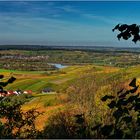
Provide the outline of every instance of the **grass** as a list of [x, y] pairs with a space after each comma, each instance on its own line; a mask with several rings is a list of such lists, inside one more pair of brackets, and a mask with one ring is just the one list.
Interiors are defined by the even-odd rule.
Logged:
[[[73, 65], [75, 66], [71, 66], [64, 68], [49, 75], [45, 74], [47, 73], [42, 71], [43, 72], [36, 71], [38, 72], [32, 71], [28, 71], [6, 70], [0, 69], [0, 73], [5, 75], [6, 78], [10, 77], [12, 75], [18, 79], [12, 84], [10, 84], [6, 87], [8, 91], [9, 90], [14, 90], [18, 89], [25, 90], [31, 90], [36, 93], [38, 93], [43, 89], [47, 87], [51, 87], [55, 90], [61, 90], [61, 86], [62, 88], [64, 87], [63, 84], [66, 85], [68, 84], [68, 82], [78, 78], [78, 77], [84, 73], [89, 73], [89, 72], [94, 74], [99, 73], [109, 72], [113, 72], [118, 70], [118, 68], [110, 68], [101, 66], [89, 65]], [[65, 84], [66, 82], [67, 84]]]
[[[37, 129], [42, 130], [45, 125], [46, 120], [47, 122], [48, 117], [57, 112], [65, 108], [65, 103], [61, 101], [63, 101], [64, 97], [63, 98], [59, 97], [62, 95], [60, 94], [59, 96], [54, 94], [41, 94], [40, 91], [45, 87], [51, 87], [55, 89], [61, 89], [69, 87], [69, 83], [73, 83], [74, 80], [84, 73], [89, 73], [92, 75], [97, 75], [99, 80], [99, 78], [102, 78], [107, 79], [111, 81], [113, 78], [113, 80], [121, 78], [123, 78], [124, 81], [132, 78], [136, 76], [140, 77], [140, 73], [139, 70], [140, 66], [123, 69], [112, 67], [107, 67], [91, 65], [86, 65], [82, 66], [76, 65], [77, 66], [72, 66], [65, 68], [59, 71], [63, 71], [64, 73], [59, 72], [54, 74], [48, 75], [38, 73], [34, 74], [34, 76], [29, 72], [30, 73], [27, 72], [22, 75], [17, 75], [17, 81], [9, 86], [8, 88], [10, 89], [20, 87], [18, 88], [25, 89], [30, 89], [39, 94], [33, 94], [33, 96], [29, 102], [28, 102], [22, 107], [24, 111], [34, 108], [41, 112], [45, 112], [40, 116], [39, 116], [36, 122]], [[102, 92], [98, 95], [104, 94], [106, 90], [105, 85], [104, 89], [102, 86], [99, 92]], [[100, 105], [100, 97], [96, 97], [97, 104]], [[17, 70], [13, 73], [17, 74]], [[66, 94], [63, 94], [62, 96], [66, 96]], [[123, 75], [124, 72], [127, 75]], [[28, 80], [27, 78], [26, 80], [27, 76], [28, 74]], [[109, 84], [111, 83], [106, 83]]]
[[58, 95], [52, 94], [34, 94], [30, 101], [25, 103], [22, 107], [22, 110], [25, 111], [29, 110], [30, 109], [34, 108], [40, 112], [43, 113], [43, 114], [38, 117], [36, 121], [36, 127], [38, 130], [42, 130], [45, 125], [46, 122], [48, 117], [55, 112], [55, 113], [61, 109], [63, 109], [63, 106], [65, 105], [62, 104], [60, 99]]
[[60, 104], [59, 97], [58, 99], [57, 95], [53, 94], [35, 94], [37, 95], [33, 95], [32, 100], [25, 104], [23, 108], [25, 109], [23, 110], [27, 110], [33, 108], [38, 108], [43, 107], [54, 106]]

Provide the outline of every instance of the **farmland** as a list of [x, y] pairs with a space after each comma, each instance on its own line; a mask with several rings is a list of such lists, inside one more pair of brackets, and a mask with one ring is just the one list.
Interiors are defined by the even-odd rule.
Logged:
[[[23, 110], [26, 111], [30, 109], [34, 108], [38, 110], [44, 114], [40, 115], [36, 121], [36, 125], [37, 129], [42, 130], [45, 125], [45, 124], [50, 116], [55, 114], [61, 110], [64, 110], [67, 106], [67, 90], [73, 83], [78, 82], [77, 80], [81, 78], [85, 75], [86, 77], [89, 75], [94, 78], [96, 75], [96, 80], [101, 80], [103, 81], [103, 85], [101, 85], [99, 92], [101, 92], [101, 95], [99, 94], [96, 100], [98, 105], [100, 103], [99, 99], [102, 94], [102, 89], [105, 85], [109, 85], [116, 80], [118, 81], [120, 80], [124, 82], [128, 82], [131, 78], [135, 77], [139, 78], [140, 74], [139, 70], [140, 66], [134, 67], [124, 68], [120, 68], [108, 66], [103, 66], [91, 65], [87, 64], [89, 65], [77, 65], [67, 67], [53, 72], [55, 73], [48, 74], [44, 71], [29, 71], [7, 70], [0, 70], [1, 74], [4, 74], [7, 78], [11, 76], [11, 75], [17, 78], [17, 79], [13, 84], [9, 84], [6, 88], [8, 90], [14, 90], [18, 89], [25, 90], [31, 90], [33, 91], [33, 95], [31, 99], [26, 103], [23, 106]], [[56, 94], [43, 94], [41, 93], [42, 89], [47, 88], [45, 87], [49, 87], [53, 88]]]
[[[37, 119], [36, 124], [37, 128], [42, 130], [48, 117], [62, 109], [64, 109], [67, 104], [67, 96], [66, 92], [67, 88], [79, 78], [83, 75], [88, 73], [94, 76], [95, 75], [100, 77], [101, 75], [105, 77], [112, 73], [116, 73], [120, 71], [120, 69], [119, 68], [111, 67], [107, 67], [92, 65], [83, 65], [85, 66], [78, 65], [74, 65], [76, 66], [71, 66], [58, 70], [52, 72], [54, 73], [49, 74], [44, 71], [28, 71], [8, 70], [0, 69], [1, 74], [5, 75], [6, 80], [9, 76], [13, 76], [17, 78], [17, 79], [14, 83], [10, 84], [6, 87], [6, 90], [18, 90], [16, 89], [25, 90], [32, 90], [33, 92], [33, 96], [28, 102], [23, 105], [23, 110], [26, 111], [30, 109], [35, 108], [41, 112], [45, 112]], [[42, 94], [41, 92], [45, 87], [53, 88], [56, 94]]]
[[37, 71], [39, 72], [31, 71], [26, 71], [8, 70], [0, 70], [1, 74], [3, 74], [7, 77], [11, 76], [11, 75], [17, 78], [17, 80], [12, 84], [8, 86], [7, 87], [8, 90], [12, 89], [14, 90], [18, 89], [25, 90], [31, 90], [36, 93], [41, 92], [42, 89], [46, 87], [51, 87], [55, 89], [56, 90], [60, 90], [64, 88], [68, 85], [67, 84], [72, 82], [73, 80], [79, 78], [77, 77], [83, 74], [83, 73], [92, 72], [92, 74], [97, 74], [101, 75], [102, 73], [106, 73], [115, 72], [119, 70], [118, 68], [111, 67], [107, 67], [91, 65], [85, 65], [83, 66], [77, 65], [73, 66], [70, 66], [66, 68], [55, 71], [51, 74], [46, 73], [48, 72], [42, 71]]
[[[71, 112], [71, 110], [76, 111], [76, 113], [80, 113], [81, 109], [87, 116], [90, 109], [94, 107], [96, 111], [96, 119], [100, 120], [103, 111], [105, 115], [108, 111], [106, 105], [101, 102], [101, 97], [107, 93], [114, 94], [122, 86], [127, 86], [130, 80], [135, 77], [137, 78], [137, 84], [140, 84], [139, 79], [140, 77], [139, 52], [109, 52], [102, 53], [101, 50], [99, 52], [95, 51], [71, 50], [43, 50], [38, 51], [26, 50], [2, 50], [0, 60], [8, 64], [12, 61], [13, 63], [6, 68], [1, 65], [0, 73], [4, 75], [6, 80], [12, 76], [16, 78], [15, 82], [5, 87], [6, 90], [15, 90], [19, 89], [24, 91], [27, 90], [32, 90], [32, 95], [28, 97], [26, 102], [22, 106], [22, 110], [25, 112], [31, 109], [35, 109], [43, 114], [37, 117], [35, 124], [37, 129], [41, 131], [47, 126], [48, 127], [54, 123], [49, 121], [58, 114], [66, 111]], [[54, 67], [51, 70], [48, 66], [48, 63], [57, 63], [67, 65], [67, 67], [59, 69]], [[53, 89], [53, 92], [46, 93], [42, 93], [42, 89], [49, 88]], [[26, 68], [26, 61], [34, 67], [34, 69]], [[13, 67], [15, 60], [18, 64], [18, 67]], [[23, 68], [19, 68], [21, 63], [25, 64]], [[93, 102], [94, 106], [90, 107]], [[35, 63], [32, 65], [34, 61], [39, 63]], [[131, 61], [126, 61], [128, 59]]]
[[102, 47], [90, 49], [89, 48], [85, 49], [86, 48], [78, 49], [73, 49], [68, 47], [64, 48], [47, 48], [43, 50], [35, 50], [31, 49], [27, 50], [17, 50], [18, 47], [14, 49], [3, 50], [0, 51], [0, 69], [18, 70], [27, 71], [50, 71], [57, 70], [57, 68], [53, 65], [49, 65], [49, 63], [59, 63], [67, 65], [80, 65], [91, 64], [103, 66], [111, 66], [124, 68], [131, 66], [139, 65], [140, 63], [140, 53], [139, 49], [122, 49], [106, 48]]

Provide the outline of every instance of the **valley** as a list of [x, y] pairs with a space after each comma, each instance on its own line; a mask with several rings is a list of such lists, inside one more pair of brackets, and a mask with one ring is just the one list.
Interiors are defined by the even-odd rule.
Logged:
[[[138, 62], [139, 58], [139, 53], [129, 52], [120, 52], [113, 52], [107, 53], [87, 51], [63, 50], [48, 50], [44, 51], [40, 50], [39, 52], [28, 50], [2, 50], [0, 53], [1, 54], [0, 61], [2, 61], [6, 64], [10, 63], [12, 65], [6, 68], [1, 65], [0, 73], [5, 76], [5, 80], [12, 76], [16, 78], [15, 82], [5, 87], [7, 91], [17, 90], [26, 91], [31, 91], [31, 95], [27, 96], [27, 100], [22, 106], [22, 110], [25, 112], [31, 109], [35, 109], [41, 113], [42, 113], [36, 120], [35, 122], [37, 130], [42, 131], [46, 125], [49, 125], [48, 121], [54, 116], [60, 113], [70, 109], [74, 110], [79, 108], [80, 102], [84, 99], [86, 99], [83, 103], [91, 102], [89, 98], [88, 101], [84, 94], [87, 93], [87, 97], [90, 96], [94, 96], [91, 94], [95, 94], [95, 99], [94, 104], [98, 108], [97, 110], [101, 109], [105, 114], [107, 111], [104, 104], [101, 108], [100, 105], [102, 103], [100, 99], [103, 95], [109, 92], [115, 92], [121, 87], [127, 85], [129, 81], [135, 77], [138, 79], [137, 83], [139, 86], [140, 70], [139, 72], [140, 66]], [[28, 65], [26, 68], [26, 63], [33, 66], [32, 64], [33, 60], [36, 67], [35, 69], [28, 69]], [[25, 67], [21, 69], [20, 64], [24, 63]], [[19, 67], [12, 67], [13, 63], [14, 64]], [[96, 113], [101, 117], [101, 112]], [[129, 59], [129, 64], [127, 63], [126, 59]], [[75, 95], [81, 93], [84, 95]], [[15, 55], [19, 57], [14, 58]], [[29, 58], [25, 59], [25, 56]], [[115, 63], [109, 63], [113, 61]], [[122, 65], [116, 65], [118, 64], [124, 64]], [[45, 67], [39, 67], [43, 65]], [[51, 66], [54, 69], [50, 69]], [[15, 60], [17, 63], [16, 65]], [[38, 63], [35, 62], [38, 61]]]

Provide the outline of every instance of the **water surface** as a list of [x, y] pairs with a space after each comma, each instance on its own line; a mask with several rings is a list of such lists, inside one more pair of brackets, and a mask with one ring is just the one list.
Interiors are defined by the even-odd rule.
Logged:
[[54, 65], [56, 68], [60, 69], [68, 67], [68, 66], [58, 63], [47, 63], [50, 65]]

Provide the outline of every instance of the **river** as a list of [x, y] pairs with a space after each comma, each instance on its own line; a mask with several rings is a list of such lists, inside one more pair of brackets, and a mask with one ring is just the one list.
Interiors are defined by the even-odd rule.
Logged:
[[68, 66], [58, 63], [47, 63], [50, 65], [54, 65], [56, 68], [60, 69], [68, 67]]

